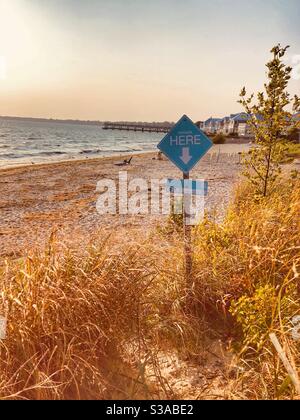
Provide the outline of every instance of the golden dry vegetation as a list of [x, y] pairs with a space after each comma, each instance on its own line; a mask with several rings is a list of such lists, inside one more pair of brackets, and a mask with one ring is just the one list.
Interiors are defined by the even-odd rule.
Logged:
[[[135, 233], [130, 244], [125, 240], [113, 248], [114, 235], [99, 234], [99, 240], [91, 243], [84, 252], [75, 250], [57, 241], [53, 233], [46, 249], [28, 250], [28, 256], [17, 260], [8, 258], [1, 260], [1, 313], [8, 317], [7, 338], [0, 343], [0, 397], [4, 399], [183, 398], [187, 397], [240, 399], [285, 398], [297, 398], [295, 389], [269, 339], [269, 333], [274, 331], [281, 342], [296, 372], [300, 370], [299, 343], [291, 338], [291, 318], [300, 314], [299, 307], [300, 292], [299, 281], [300, 246], [299, 241], [300, 187], [298, 180], [289, 180], [280, 185], [271, 197], [255, 201], [249, 187], [243, 185], [238, 188], [235, 200], [222, 224], [206, 219], [194, 230], [193, 307], [186, 308], [186, 290], [183, 273], [182, 232], [171, 225], [158, 227], [146, 238]], [[204, 386], [196, 381], [193, 387], [194, 393], [187, 395], [180, 386], [180, 367], [177, 372], [177, 382], [171, 381], [161, 362], [162, 355], [171, 354], [183, 365], [190, 359], [200, 368], [192, 371], [194, 378], [204, 372], [210, 362], [204, 355], [208, 345], [219, 341], [223, 344], [224, 354], [217, 393], [213, 379]], [[228, 349], [233, 357], [227, 360], [225, 353]]]

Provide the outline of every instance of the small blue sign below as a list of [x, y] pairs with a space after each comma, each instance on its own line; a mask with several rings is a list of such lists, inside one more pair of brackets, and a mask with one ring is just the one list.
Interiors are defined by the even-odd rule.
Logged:
[[175, 194], [175, 195], [192, 194], [192, 195], [207, 196], [208, 192], [208, 183], [207, 181], [199, 180], [182, 180], [168, 179], [166, 185], [166, 190]]
[[188, 173], [207, 152], [213, 145], [212, 141], [206, 136], [185, 114], [163, 139], [158, 145], [158, 149], [162, 152], [184, 173]]

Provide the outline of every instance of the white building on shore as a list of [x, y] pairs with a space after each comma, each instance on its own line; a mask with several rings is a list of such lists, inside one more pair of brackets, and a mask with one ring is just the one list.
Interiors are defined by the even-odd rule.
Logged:
[[[249, 121], [251, 117], [246, 113], [242, 112], [237, 114], [232, 114], [223, 118], [215, 118], [211, 117], [207, 120], [203, 122], [199, 122], [199, 126], [205, 133], [209, 135], [222, 134], [228, 136], [243, 138], [252, 138], [253, 135]], [[300, 121], [300, 113], [293, 115], [293, 120]], [[261, 119], [261, 117], [257, 115], [257, 120]], [[300, 141], [300, 128], [299, 130], [299, 143]]]
[[208, 134], [221, 134], [229, 136], [251, 137], [251, 133], [248, 122], [250, 118], [249, 114], [243, 113], [239, 113], [237, 114], [232, 114], [223, 118], [214, 118], [212, 117], [205, 121], [200, 124], [201, 129]]
[[219, 122], [222, 120], [219, 118], [214, 118], [212, 117], [207, 120], [203, 122], [200, 123], [200, 127], [205, 133], [210, 134], [214, 134], [218, 133], [219, 127]]

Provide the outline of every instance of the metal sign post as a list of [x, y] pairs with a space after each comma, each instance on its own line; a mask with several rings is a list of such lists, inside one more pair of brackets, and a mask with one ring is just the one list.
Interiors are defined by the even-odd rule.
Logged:
[[184, 186], [183, 191], [183, 207], [184, 215], [183, 219], [184, 239], [184, 243], [185, 265], [185, 281], [187, 292], [187, 303], [189, 303], [191, 294], [192, 286], [192, 230], [190, 222], [190, 202], [191, 198], [190, 194], [187, 194], [185, 186], [185, 181], [190, 180], [189, 172], [187, 173], [183, 173]]

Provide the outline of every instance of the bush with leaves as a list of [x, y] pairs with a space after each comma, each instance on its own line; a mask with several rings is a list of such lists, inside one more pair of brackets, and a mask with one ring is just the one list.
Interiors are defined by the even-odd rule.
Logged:
[[284, 64], [283, 58], [286, 52], [289, 47], [282, 48], [280, 44], [272, 48], [273, 59], [267, 63], [268, 73], [268, 81], [265, 85], [265, 92], [259, 92], [257, 96], [257, 103], [253, 104], [254, 94], [247, 98], [247, 93], [245, 87], [241, 91], [239, 103], [242, 104], [246, 112], [251, 116], [249, 122], [252, 131], [254, 135], [257, 146], [249, 155], [244, 157], [245, 170], [244, 173], [255, 187], [257, 194], [265, 197], [272, 192], [273, 186], [281, 171], [280, 164], [284, 160], [286, 152], [286, 143], [285, 138], [287, 134], [299, 127], [299, 121], [294, 120], [292, 114], [285, 109], [289, 106], [292, 106], [293, 112], [299, 112], [300, 108], [300, 99], [297, 95], [292, 100], [287, 90], [288, 84], [291, 77], [292, 68]]
[[216, 134], [213, 138], [213, 143], [216, 144], [224, 144], [226, 142], [226, 138], [223, 134], [219, 133], [220, 134]]

